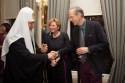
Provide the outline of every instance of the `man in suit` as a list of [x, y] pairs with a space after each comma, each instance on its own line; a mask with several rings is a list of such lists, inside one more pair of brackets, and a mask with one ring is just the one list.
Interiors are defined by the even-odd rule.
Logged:
[[69, 9], [69, 19], [71, 23], [70, 34], [72, 49], [72, 55], [74, 55], [74, 59], [75, 63], [78, 62], [77, 64], [78, 72], [81, 83], [102, 83], [101, 74], [105, 72], [106, 71], [106, 67], [105, 60], [107, 54], [105, 53], [109, 53], [111, 52], [107, 51], [108, 46], [108, 42], [104, 30], [98, 22], [93, 21], [89, 21], [84, 18], [84, 14], [83, 10], [79, 7], [74, 7]]

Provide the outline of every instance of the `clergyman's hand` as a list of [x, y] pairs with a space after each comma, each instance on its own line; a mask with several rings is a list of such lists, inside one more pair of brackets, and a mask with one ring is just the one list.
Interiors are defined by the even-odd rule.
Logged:
[[48, 45], [46, 44], [42, 44], [40, 48], [41, 52], [43, 53], [47, 53], [48, 49]]
[[58, 55], [57, 56], [57, 52], [53, 51], [52, 50], [49, 54], [48, 52], [48, 59], [51, 61], [56, 59]]

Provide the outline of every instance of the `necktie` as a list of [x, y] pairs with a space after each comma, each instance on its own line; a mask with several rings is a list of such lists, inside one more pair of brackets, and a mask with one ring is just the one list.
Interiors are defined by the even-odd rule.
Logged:
[[[79, 35], [80, 33], [79, 37], [80, 36], [79, 40], [80, 38], [79, 44], [80, 42], [80, 47], [85, 47], [85, 24], [81, 27], [80, 26], [80, 30], [79, 33], [80, 31]], [[85, 62], [87, 57], [86, 58], [86, 54], [83, 54], [79, 56], [80, 62], [84, 63]]]

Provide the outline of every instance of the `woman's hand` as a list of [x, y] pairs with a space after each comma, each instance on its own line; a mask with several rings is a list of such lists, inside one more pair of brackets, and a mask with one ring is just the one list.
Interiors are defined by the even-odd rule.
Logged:
[[42, 44], [40, 47], [41, 52], [43, 53], [47, 53], [48, 51], [48, 45], [46, 44]]

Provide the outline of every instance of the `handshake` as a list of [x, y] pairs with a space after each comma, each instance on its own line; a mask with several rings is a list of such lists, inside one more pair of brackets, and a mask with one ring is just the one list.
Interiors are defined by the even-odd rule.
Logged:
[[[54, 66], [52, 67], [56, 66], [57, 63], [60, 59], [59, 53], [56, 51], [52, 51], [47, 54], [48, 56], [48, 58], [51, 62], [51, 66]], [[47, 53], [48, 52], [48, 48], [47, 44], [43, 44], [39, 47], [41, 48], [41, 52], [43, 53]]]
[[60, 60], [60, 56], [59, 56], [58, 52], [54, 51], [50, 51], [52, 52], [48, 53], [48, 58], [51, 62], [51, 64], [49, 64], [53, 67], [56, 66], [59, 60]]

